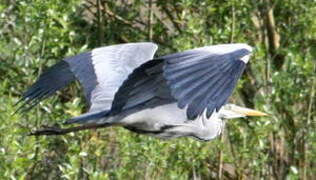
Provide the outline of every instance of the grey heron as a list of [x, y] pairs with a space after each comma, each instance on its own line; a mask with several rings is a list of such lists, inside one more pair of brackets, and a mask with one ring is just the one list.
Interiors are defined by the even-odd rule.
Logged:
[[115, 45], [94, 49], [88, 52], [64, 59], [53, 66], [41, 75], [37, 81], [24, 93], [21, 102], [20, 111], [27, 111], [42, 100], [52, 95], [57, 91], [63, 88], [73, 81], [78, 80], [83, 87], [85, 97], [89, 105], [88, 112], [76, 117], [67, 120], [64, 124], [71, 124], [75, 123], [80, 125], [64, 129], [53, 127], [37, 130], [31, 135], [57, 135], [87, 129], [114, 126], [121, 126], [131, 131], [163, 138], [192, 137], [202, 140], [211, 140], [221, 133], [226, 119], [250, 116], [262, 116], [266, 113], [227, 103], [248, 61], [252, 51], [251, 47], [245, 44], [225, 44], [202, 47], [154, 58], [154, 54], [157, 49], [157, 45], [149, 42], [140, 42]]

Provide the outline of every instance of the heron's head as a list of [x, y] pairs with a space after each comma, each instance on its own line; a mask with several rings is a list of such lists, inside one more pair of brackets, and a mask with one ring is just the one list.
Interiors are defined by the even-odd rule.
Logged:
[[243, 117], [250, 116], [267, 116], [267, 114], [263, 112], [258, 111], [253, 109], [241, 107], [233, 104], [227, 104], [221, 108], [219, 112], [219, 116], [224, 119], [230, 119]]

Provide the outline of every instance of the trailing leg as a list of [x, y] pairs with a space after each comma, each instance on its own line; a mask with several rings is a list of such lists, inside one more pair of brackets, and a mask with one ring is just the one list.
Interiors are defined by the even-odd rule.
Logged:
[[49, 127], [45, 127], [44, 129], [40, 129], [30, 133], [29, 136], [34, 136], [51, 135], [62, 135], [67, 134], [71, 132], [75, 132], [83, 130], [92, 129], [102, 128], [110, 126], [110, 124], [85, 124], [87, 125], [83, 125], [74, 127], [67, 128], [53, 127], [55, 126]]

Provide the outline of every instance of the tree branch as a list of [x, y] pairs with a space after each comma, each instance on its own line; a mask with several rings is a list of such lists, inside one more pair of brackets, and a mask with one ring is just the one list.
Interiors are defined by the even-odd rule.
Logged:
[[284, 55], [280, 54], [278, 51], [278, 50], [280, 46], [280, 34], [278, 33], [274, 18], [273, 9], [274, 6], [272, 5], [271, 4], [270, 0], [265, 0], [265, 8], [262, 13], [264, 17], [265, 21], [265, 26], [267, 31], [267, 35], [269, 47], [269, 51], [270, 55], [273, 59], [273, 63], [277, 70], [280, 70], [282, 67], [284, 63], [285, 59]]
[[148, 12], [149, 10], [148, 15], [148, 40], [151, 41], [152, 41], [153, 32], [152, 29], [153, 11], [153, 5], [152, 0], [147, 0], [149, 1], [148, 4], [148, 8], [149, 8]]

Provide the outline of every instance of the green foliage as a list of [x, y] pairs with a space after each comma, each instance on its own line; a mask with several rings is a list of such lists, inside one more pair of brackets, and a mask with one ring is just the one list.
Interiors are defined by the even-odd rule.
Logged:
[[[315, 119], [316, 115], [316, 67], [315, 54], [316, 24], [315, 20], [316, 10], [316, 1], [278, 1], [270, 4], [268, 0], [253, 1], [249, 0], [231, 1], [208, 0], [204, 1], [189, 0], [153, 1], [153, 17], [150, 21], [148, 5], [145, 1], [64, 0], [2, 0], [0, 4], [0, 105], [0, 179], [171, 179], [191, 179], [195, 178], [210, 179], [218, 178], [231, 179], [264, 179], [268, 177], [278, 179], [316, 179], [315, 167], [316, 149]], [[228, 121], [223, 138], [218, 138], [210, 142], [200, 142], [186, 138], [166, 141], [132, 133], [121, 128], [109, 128], [100, 130], [80, 132], [62, 136], [31, 137], [26, 135], [31, 131], [45, 125], [60, 124], [62, 120], [82, 113], [86, 108], [77, 83], [63, 90], [57, 97], [47, 99], [28, 113], [22, 114], [13, 114], [16, 108], [15, 104], [24, 92], [35, 80], [43, 70], [65, 57], [77, 54], [102, 45], [152, 40], [160, 45], [159, 55], [212, 44], [243, 42], [254, 46], [255, 52], [232, 100], [235, 103], [260, 109], [270, 114], [266, 118], [250, 118]], [[266, 16], [268, 11], [273, 5], [275, 27], [270, 27]], [[273, 40], [273, 35], [281, 37]]]

